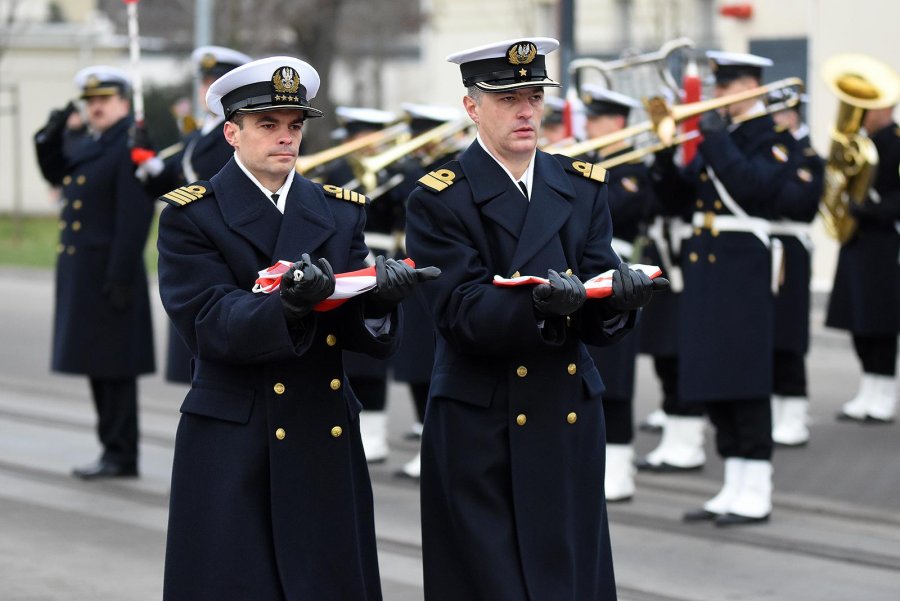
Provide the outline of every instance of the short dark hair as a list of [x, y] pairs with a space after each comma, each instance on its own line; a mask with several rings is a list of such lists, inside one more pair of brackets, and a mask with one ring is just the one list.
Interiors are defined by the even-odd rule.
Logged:
[[236, 111], [231, 114], [227, 120], [232, 122], [240, 128], [238, 129], [243, 129], [243, 122], [246, 114]]

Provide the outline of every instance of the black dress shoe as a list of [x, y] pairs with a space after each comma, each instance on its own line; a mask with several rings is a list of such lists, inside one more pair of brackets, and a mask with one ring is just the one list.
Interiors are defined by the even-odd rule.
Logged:
[[748, 525], [766, 523], [769, 519], [769, 514], [761, 517], [752, 517], [731, 513], [718, 516], [715, 520], [715, 525], [718, 527], [724, 527], [740, 525]]
[[683, 521], [689, 523], [705, 521], [714, 521], [723, 515], [700, 508], [702, 509], [690, 511], [683, 514]]
[[698, 471], [703, 469], [703, 464], [697, 466], [685, 467], [676, 466], [665, 462], [658, 464], [651, 463], [646, 458], [642, 458], [635, 464], [638, 471], [652, 472], [657, 473], [666, 473], [689, 472]]
[[123, 464], [101, 459], [96, 462], [87, 466], [74, 468], [72, 472], [72, 475], [83, 480], [91, 480], [105, 478], [138, 477], [138, 472], [136, 464]]

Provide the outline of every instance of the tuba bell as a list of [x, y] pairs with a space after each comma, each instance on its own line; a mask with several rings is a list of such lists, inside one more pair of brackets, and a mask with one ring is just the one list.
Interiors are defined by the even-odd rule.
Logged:
[[830, 58], [823, 67], [823, 76], [827, 85], [840, 101], [836, 123], [831, 134], [831, 145], [825, 169], [824, 191], [820, 209], [827, 232], [842, 244], [852, 237], [856, 229], [856, 221], [850, 212], [850, 203], [862, 203], [866, 198], [878, 165], [878, 155], [874, 143], [860, 131], [866, 110], [894, 106], [900, 97], [900, 80], [890, 67], [865, 55], [855, 54], [842, 54]]

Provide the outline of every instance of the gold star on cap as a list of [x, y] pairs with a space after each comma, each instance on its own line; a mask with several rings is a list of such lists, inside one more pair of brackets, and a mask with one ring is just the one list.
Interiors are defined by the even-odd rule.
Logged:
[[527, 70], [523, 68], [519, 70], [519, 75], [525, 77], [523, 76], [527, 75]]

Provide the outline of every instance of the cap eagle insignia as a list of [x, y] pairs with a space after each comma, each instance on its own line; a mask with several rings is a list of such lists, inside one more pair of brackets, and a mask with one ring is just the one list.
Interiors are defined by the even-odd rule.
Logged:
[[532, 63], [537, 54], [537, 48], [535, 44], [531, 42], [521, 42], [514, 44], [508, 49], [507, 56], [509, 63], [513, 65], [520, 65]]
[[293, 94], [297, 92], [300, 84], [299, 74], [291, 67], [284, 66], [275, 71], [272, 81], [274, 85], [275, 91], [284, 94]]

